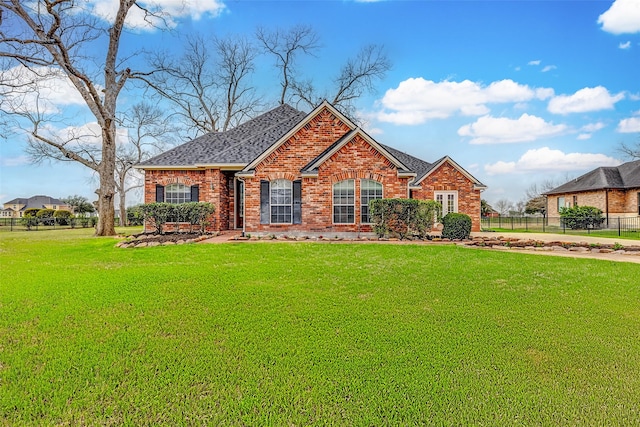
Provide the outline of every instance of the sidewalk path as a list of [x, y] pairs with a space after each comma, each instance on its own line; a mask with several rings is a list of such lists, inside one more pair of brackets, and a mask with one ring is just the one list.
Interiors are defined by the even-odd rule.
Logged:
[[[546, 242], [585, 243], [590, 244], [608, 244], [612, 245], [616, 243], [626, 246], [640, 246], [640, 240], [617, 238], [607, 238], [591, 236], [583, 236], [562, 234], [544, 233], [527, 233], [479, 232], [471, 232], [472, 236], [497, 239], [501, 237], [518, 239], [523, 240], [536, 240]], [[611, 253], [577, 252], [541, 251], [522, 251], [522, 253], [579, 258], [586, 258], [635, 263], [640, 264], [640, 257], [635, 251], [634, 255]]]
[[612, 238], [565, 234], [543, 233], [517, 232], [472, 232], [471, 235], [476, 236], [492, 238], [492, 237], [497, 238], [501, 236], [507, 238], [516, 238], [524, 240], [537, 240], [547, 242], [557, 241], [564, 242], [573, 242], [577, 243], [584, 242], [589, 243], [612, 244], [619, 243], [626, 246], [636, 246], [640, 245], [640, 240], [626, 239], [622, 237]]

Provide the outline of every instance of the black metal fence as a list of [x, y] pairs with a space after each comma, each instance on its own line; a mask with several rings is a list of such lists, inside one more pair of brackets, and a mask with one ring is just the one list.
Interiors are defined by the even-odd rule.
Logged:
[[[600, 225], [589, 224], [584, 227], [577, 227], [565, 218], [555, 217], [525, 216], [523, 217], [482, 217], [481, 222], [482, 229], [487, 230], [544, 232], [553, 233], [596, 233], [604, 235], [615, 235], [623, 237], [636, 237], [640, 235], [640, 217], [611, 217]], [[567, 225], [572, 224], [573, 228]]]
[[[25, 217], [23, 218], [0, 218], [0, 231], [31, 231], [48, 230], [63, 229], [82, 228], [95, 227], [98, 217], [70, 218], [43, 218]], [[116, 226], [120, 222], [116, 217]]]

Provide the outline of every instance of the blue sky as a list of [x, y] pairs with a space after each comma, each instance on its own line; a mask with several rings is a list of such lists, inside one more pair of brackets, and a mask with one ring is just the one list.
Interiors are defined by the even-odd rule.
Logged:
[[[319, 87], [328, 86], [344, 61], [368, 43], [383, 44], [394, 68], [377, 85], [377, 91], [357, 101], [358, 115], [366, 122], [365, 128], [376, 140], [432, 162], [447, 154], [489, 187], [482, 196], [491, 203], [503, 198], [515, 202], [524, 198], [529, 185], [551, 179], [560, 184], [599, 166], [616, 165], [628, 160], [617, 150], [621, 143], [640, 144], [640, 0], [592, 1], [189, 1], [187, 9], [169, 9], [175, 19], [173, 33], [138, 28], [123, 39], [123, 51], [137, 51], [140, 47], [179, 50], [178, 36], [193, 33], [224, 35], [235, 34], [252, 35], [257, 25], [272, 29], [311, 24], [320, 36], [322, 47], [317, 56], [301, 60], [299, 69]], [[0, 142], [0, 201], [40, 194], [62, 197], [78, 193], [94, 201], [94, 183], [90, 172], [75, 163], [28, 165], [24, 152], [25, 136], [18, 134]], [[277, 100], [277, 75], [269, 58], [261, 57], [253, 81], [264, 99]], [[122, 107], [138, 99], [133, 89], [121, 97]], [[90, 2], [96, 10], [108, 14], [111, 2]], [[78, 113], [76, 126], [85, 125], [91, 115]], [[70, 102], [71, 94], [64, 97], [67, 108], [79, 108]], [[52, 95], [52, 102], [65, 103]], [[141, 201], [140, 195], [129, 202]]]

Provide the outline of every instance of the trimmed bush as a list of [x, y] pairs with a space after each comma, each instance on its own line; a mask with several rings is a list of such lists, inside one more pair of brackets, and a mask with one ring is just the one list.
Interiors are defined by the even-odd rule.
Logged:
[[62, 225], [69, 225], [71, 217], [73, 216], [71, 212], [66, 210], [56, 210], [53, 215], [54, 218], [57, 224]]
[[54, 216], [55, 210], [51, 209], [40, 209], [36, 215], [36, 216], [41, 224], [46, 225], [54, 225], [55, 221]]
[[471, 218], [467, 214], [453, 213], [449, 213], [442, 218], [443, 229], [442, 232], [442, 237], [453, 240], [459, 240], [468, 239], [470, 236], [472, 224]]
[[375, 199], [370, 202], [369, 212], [374, 231], [379, 237], [390, 235], [396, 235], [401, 239], [415, 235], [423, 238], [429, 233], [433, 226], [435, 216], [440, 206], [439, 202], [410, 199]]
[[126, 212], [128, 224], [132, 226], [138, 226], [143, 225], [144, 219], [144, 213], [141, 205], [132, 206], [127, 208]]
[[40, 209], [41, 208], [29, 208], [24, 211], [20, 222], [25, 226], [27, 230], [31, 230], [32, 226], [37, 226], [38, 220], [36, 216]]
[[560, 215], [563, 226], [572, 229], [585, 229], [600, 228], [605, 220], [605, 219], [601, 210], [595, 207], [589, 206], [575, 206], [570, 208], [565, 207], [560, 209]]
[[215, 207], [210, 203], [205, 203], [191, 202], [182, 204], [154, 203], [142, 205], [141, 208], [145, 220], [152, 224], [157, 234], [163, 234], [165, 224], [169, 222], [181, 223], [185, 222], [190, 224], [190, 232], [193, 225], [200, 225], [200, 232], [204, 232], [209, 217], [215, 211]]

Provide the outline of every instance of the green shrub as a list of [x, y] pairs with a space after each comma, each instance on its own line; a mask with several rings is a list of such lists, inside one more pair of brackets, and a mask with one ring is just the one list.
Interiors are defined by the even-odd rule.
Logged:
[[461, 240], [470, 238], [472, 222], [470, 217], [466, 214], [454, 213], [449, 213], [442, 218], [443, 229], [442, 232], [442, 237], [454, 240], [457, 239]]
[[138, 226], [143, 225], [144, 219], [144, 213], [141, 205], [132, 206], [127, 208], [126, 212], [128, 224], [132, 226]]
[[37, 226], [38, 220], [36, 216], [40, 209], [41, 208], [30, 208], [23, 211], [23, 216], [20, 220], [21, 224], [25, 226], [27, 230], [31, 230], [32, 226]]
[[53, 214], [53, 216], [57, 224], [62, 225], [68, 225], [70, 224], [70, 220], [73, 216], [71, 212], [66, 210], [56, 210]]
[[54, 216], [55, 210], [51, 209], [41, 209], [37, 212], [36, 216], [41, 224], [46, 225], [50, 225], [48, 226], [54, 225], [55, 221]]
[[27, 208], [23, 213], [23, 217], [36, 217], [37, 213], [42, 209], [39, 208]]
[[140, 207], [146, 221], [154, 227], [157, 233], [162, 234], [166, 223], [174, 222], [177, 224], [186, 222], [190, 224], [190, 231], [192, 231], [192, 225], [200, 225], [200, 231], [203, 232], [207, 224], [207, 220], [216, 209], [211, 203], [197, 202], [190, 202], [181, 204], [157, 203], [145, 204]]
[[569, 208], [565, 207], [560, 209], [560, 215], [563, 226], [572, 229], [583, 229], [600, 228], [602, 225], [605, 219], [601, 210], [595, 207], [589, 206], [575, 206]]
[[374, 232], [381, 237], [388, 235], [397, 235], [402, 239], [415, 235], [422, 237], [426, 236], [432, 228], [434, 221], [435, 215], [440, 206], [439, 202], [410, 199], [375, 199], [370, 202], [369, 212], [370, 214], [370, 220], [373, 225]]

